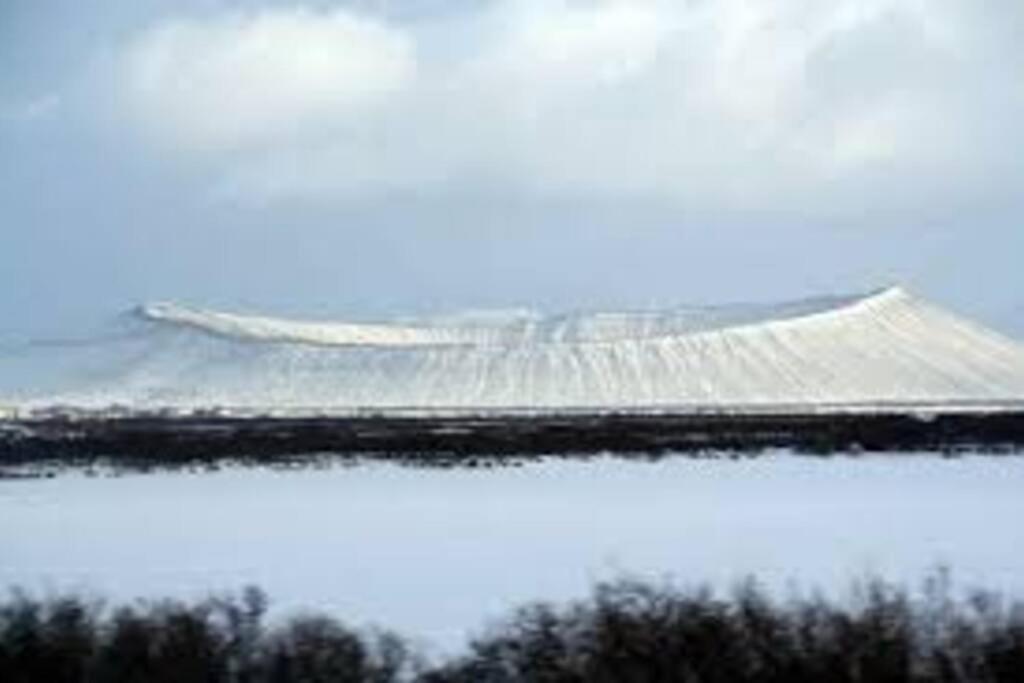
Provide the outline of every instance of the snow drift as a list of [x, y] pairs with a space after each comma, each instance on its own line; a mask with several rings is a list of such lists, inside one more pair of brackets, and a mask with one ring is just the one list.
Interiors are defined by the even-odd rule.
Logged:
[[813, 410], [900, 407], [996, 406], [1024, 401], [1024, 346], [925, 302], [896, 287], [862, 296], [824, 298], [769, 306], [747, 305], [631, 313], [600, 313], [545, 317], [529, 313], [483, 313], [435, 319], [405, 319], [387, 323], [307, 322], [212, 311], [167, 304], [146, 305], [133, 312], [137, 330], [104, 365], [79, 375], [73, 387], [23, 401], [28, 406], [62, 405], [96, 409], [116, 405], [140, 410], [225, 408], [252, 411], [333, 411], [402, 409], [457, 410]]

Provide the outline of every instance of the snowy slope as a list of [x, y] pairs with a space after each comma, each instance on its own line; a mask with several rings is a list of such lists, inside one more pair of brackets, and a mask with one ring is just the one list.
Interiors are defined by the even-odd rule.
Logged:
[[33, 406], [58, 404], [97, 408], [117, 404], [139, 409], [215, 407], [328, 411], [364, 408], [701, 409], [827, 408], [872, 405], [996, 404], [1024, 400], [1024, 346], [893, 288], [865, 296], [819, 299], [772, 306], [735, 306], [636, 313], [604, 313], [546, 318], [525, 312], [371, 324], [302, 322], [193, 309], [169, 304], [149, 305], [136, 311], [142, 328], [129, 349], [74, 388], [28, 402]]

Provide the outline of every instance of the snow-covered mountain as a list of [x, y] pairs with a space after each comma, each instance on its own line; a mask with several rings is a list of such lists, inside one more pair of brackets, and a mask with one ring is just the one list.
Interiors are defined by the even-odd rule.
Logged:
[[823, 298], [776, 305], [746, 305], [631, 313], [600, 313], [545, 317], [525, 312], [479, 313], [435, 319], [407, 319], [385, 323], [305, 322], [203, 310], [168, 304], [147, 305], [134, 312], [134, 331], [115, 342], [120, 350], [76, 376], [73, 386], [20, 401], [24, 407], [59, 405], [93, 408], [118, 405], [140, 410], [213, 408], [326, 412], [359, 409], [554, 409], [645, 410], [841, 409], [888, 406], [993, 406], [1024, 401], [1024, 346], [894, 288], [863, 296]]

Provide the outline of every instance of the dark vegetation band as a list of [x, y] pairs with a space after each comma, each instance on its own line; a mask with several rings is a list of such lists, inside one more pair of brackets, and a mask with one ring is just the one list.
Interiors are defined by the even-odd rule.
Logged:
[[753, 454], [779, 448], [814, 454], [923, 451], [953, 453], [961, 451], [1024, 451], [1024, 411], [919, 415], [895, 413], [803, 414], [605, 414], [441, 417], [384, 417], [242, 418], [208, 416], [181, 417], [67, 418], [0, 422], [0, 469], [34, 463], [103, 463], [126, 468], [170, 467], [224, 462], [267, 463], [298, 456], [328, 453], [341, 458], [368, 457], [417, 464], [460, 464], [553, 454], [574, 457], [605, 453], [648, 456], [731, 452]]
[[532, 604], [485, 628], [459, 655], [431, 662], [408, 640], [387, 631], [356, 629], [320, 614], [267, 619], [267, 597], [257, 589], [191, 603], [167, 600], [110, 607], [95, 599], [75, 595], [38, 598], [14, 591], [0, 605], [0, 679], [6, 683], [178, 683], [196, 681], [219, 683], [415, 682], [420, 683], [535, 683], [670, 682], [702, 683], [941, 682], [1014, 683], [1024, 680], [1024, 603], [1004, 600], [995, 592], [954, 593], [944, 571], [932, 574], [917, 592], [909, 592], [877, 580], [860, 582], [842, 601], [807, 595], [776, 600], [750, 579], [724, 597], [705, 589], [680, 590], [671, 586], [625, 579], [597, 586], [588, 599], [559, 605]]

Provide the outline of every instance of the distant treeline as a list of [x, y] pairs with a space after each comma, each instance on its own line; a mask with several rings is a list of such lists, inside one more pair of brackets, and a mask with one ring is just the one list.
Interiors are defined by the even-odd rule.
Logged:
[[327, 453], [336, 458], [372, 458], [427, 465], [469, 465], [551, 454], [576, 457], [605, 453], [645, 457], [680, 454], [756, 453], [779, 448], [814, 454], [916, 451], [952, 453], [965, 450], [1016, 451], [1024, 450], [1024, 411], [935, 414], [892, 413], [666, 414], [601, 414], [386, 417], [237, 418], [212, 416], [171, 417], [63, 418], [0, 422], [0, 474], [30, 464], [87, 464], [99, 462], [121, 468], [208, 466], [230, 461], [263, 464]]
[[7, 683], [172, 683], [288, 683], [349, 682], [484, 683], [809, 682], [1019, 682], [1024, 680], [1024, 604], [1005, 601], [990, 591], [955, 599], [944, 574], [938, 572], [913, 594], [876, 580], [864, 583], [842, 601], [806, 596], [777, 601], [750, 581], [723, 598], [706, 589], [685, 590], [626, 579], [600, 586], [585, 600], [560, 605], [536, 604], [521, 608], [474, 639], [463, 654], [442, 662], [428, 662], [407, 640], [387, 632], [356, 630], [324, 615], [297, 616], [287, 621], [265, 619], [267, 601], [259, 589], [193, 603], [162, 601], [111, 607], [77, 595], [39, 599], [15, 592], [0, 604], [0, 681]]

